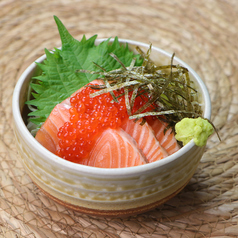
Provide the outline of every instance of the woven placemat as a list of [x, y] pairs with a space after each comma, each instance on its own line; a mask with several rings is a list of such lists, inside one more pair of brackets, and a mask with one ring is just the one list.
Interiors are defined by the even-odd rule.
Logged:
[[[9, 0], [0, 0], [0, 164], [0, 236], [6, 238], [16, 238], [25, 237], [30, 238], [101, 237], [207, 237], [238, 237], [238, 92], [238, 72], [237, 68], [238, 56], [238, 2], [234, 0], [202, 0], [198, 1], [180, 0], [163, 1], [159, 0], [86, 0], [55, 0], [51, 1], [41, 0], [27, 1]], [[137, 216], [126, 218], [98, 218], [85, 215], [69, 210], [46, 197], [31, 181], [18, 158], [14, 137], [12, 123], [11, 100], [13, 89], [20, 75], [29, 64], [44, 53], [44, 48], [52, 49], [60, 46], [60, 40], [56, 26], [53, 19], [53, 15], [57, 15], [63, 22], [74, 37], [80, 39], [85, 34], [87, 38], [97, 33], [99, 38], [115, 36], [149, 43], [175, 54], [194, 68], [206, 83], [210, 92], [213, 107], [212, 119], [219, 131], [222, 142], [214, 135], [209, 139], [206, 151], [196, 172], [191, 180], [184, 190], [168, 202], [154, 210]]]

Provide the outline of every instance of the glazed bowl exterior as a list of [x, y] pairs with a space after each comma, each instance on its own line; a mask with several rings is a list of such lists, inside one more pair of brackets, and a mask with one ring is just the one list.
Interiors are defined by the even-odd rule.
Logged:
[[[184, 188], [193, 175], [204, 152], [204, 147], [197, 147], [192, 140], [177, 152], [162, 160], [144, 165], [126, 168], [108, 169], [92, 167], [73, 163], [62, 159], [50, 152], [37, 142], [28, 130], [24, 122], [24, 105], [27, 95], [27, 89], [30, 81], [38, 68], [34, 62], [23, 72], [16, 85], [13, 95], [13, 104], [12, 104], [16, 142], [19, 152], [20, 158], [27, 172], [33, 181], [43, 192], [56, 201], [68, 207], [78, 211], [93, 215], [114, 216], [119, 216], [130, 215], [144, 212], [161, 204], [175, 195]], [[206, 118], [210, 119], [211, 113], [211, 104], [208, 90], [203, 82], [193, 69], [179, 59], [175, 57], [173, 62], [188, 68], [191, 78], [197, 86], [199, 92], [205, 119]], [[151, 59], [158, 63], [169, 64], [172, 55], [156, 47], [152, 47]], [[145, 52], [149, 47], [149, 44], [122, 39], [118, 41], [123, 44], [128, 43], [129, 47], [134, 51], [136, 46], [140, 46]], [[35, 61], [41, 63], [45, 58], [45, 54]], [[105, 39], [96, 40], [96, 44], [98, 44]]]

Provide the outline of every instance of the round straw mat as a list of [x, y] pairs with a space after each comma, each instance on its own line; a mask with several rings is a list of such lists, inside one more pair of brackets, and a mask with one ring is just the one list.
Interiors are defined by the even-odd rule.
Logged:
[[[30, 1], [2, 0], [0, 5], [0, 140], [0, 233], [2, 237], [17, 238], [21, 237], [34, 238], [41, 238], [50, 237], [54, 238], [77, 237], [183, 237], [238, 237], [238, 102], [238, 72], [237, 68], [238, 56], [238, 2], [234, 0], [202, 0], [198, 1], [180, 0], [165, 1], [159, 0], [100, 0], [80, 0], [55, 0], [51, 1], [41, 0]], [[58, 16], [75, 38], [80, 40], [84, 33], [87, 38], [97, 33], [99, 38], [116, 36], [152, 44], [176, 55], [194, 68], [205, 82], [210, 92], [213, 107], [212, 119], [218, 130], [222, 140], [220, 142], [215, 134], [209, 139], [206, 150], [201, 162], [189, 184], [176, 196], [164, 204], [149, 212], [128, 218], [101, 218], [87, 216], [67, 209], [45, 196], [32, 182], [24, 170], [18, 156], [15, 144], [12, 123], [11, 100], [13, 89], [20, 75], [29, 64], [44, 53], [44, 48], [52, 49], [61, 45], [56, 25], [53, 19], [53, 15]]]

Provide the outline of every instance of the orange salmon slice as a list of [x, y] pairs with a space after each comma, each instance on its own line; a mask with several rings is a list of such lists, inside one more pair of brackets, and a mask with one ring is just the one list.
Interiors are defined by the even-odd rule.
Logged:
[[120, 129], [108, 129], [104, 131], [100, 137], [96, 142], [88, 160], [83, 160], [83, 164], [96, 167], [107, 168], [119, 168], [135, 166], [141, 165], [147, 163], [146, 158], [142, 156], [142, 155], [138, 149], [136, 143], [126, 132], [119, 128]]
[[38, 131], [35, 137], [36, 140], [47, 149], [53, 153], [55, 153], [58, 148], [58, 143], [59, 141], [57, 135], [58, 132], [60, 127], [64, 125], [64, 123], [70, 119], [70, 115], [69, 110], [71, 106], [69, 104], [62, 102], [61, 104], [57, 104], [52, 111], [50, 115]]
[[156, 138], [153, 131], [146, 121], [143, 125], [143, 126], [139, 124], [142, 122], [142, 118], [136, 122], [133, 121], [135, 120], [128, 120], [124, 125], [123, 123], [122, 129], [130, 135], [137, 143], [138, 147], [143, 153], [150, 163], [158, 160], [160, 160], [168, 156], [168, 152], [164, 149]]
[[160, 143], [165, 149], [168, 153], [170, 155], [174, 153], [180, 149], [181, 148], [176, 140], [171, 128], [167, 129], [165, 133], [165, 130], [167, 125], [166, 123], [154, 118], [150, 117], [146, 118], [147, 122], [151, 127], [154, 132], [155, 136]]

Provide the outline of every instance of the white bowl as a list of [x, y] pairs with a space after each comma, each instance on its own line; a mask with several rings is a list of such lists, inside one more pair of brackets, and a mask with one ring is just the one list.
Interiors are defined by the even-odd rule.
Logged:
[[[130, 215], [144, 212], [153, 208], [163, 203], [174, 196], [184, 188], [193, 175], [204, 152], [204, 147], [197, 147], [192, 140], [177, 152], [162, 160], [145, 165], [126, 168], [112, 169], [97, 168], [73, 163], [58, 157], [46, 149], [34, 139], [28, 130], [24, 122], [23, 118], [28, 84], [35, 72], [37, 67], [34, 61], [23, 73], [17, 83], [13, 95], [13, 102], [12, 106], [15, 129], [16, 141], [21, 159], [27, 172], [35, 184], [47, 195], [56, 201], [68, 207], [78, 211], [93, 215], [116, 216]], [[189, 70], [191, 79], [196, 83], [201, 99], [204, 117], [210, 119], [211, 113], [211, 104], [208, 91], [204, 83], [193, 69], [175, 56], [174, 63], [179, 64], [185, 67]], [[170, 63], [171, 54], [153, 46], [151, 57], [154, 61], [161, 62], [165, 64]], [[121, 39], [120, 44], [128, 43], [130, 48], [135, 50], [135, 46], [140, 46], [145, 52], [150, 45], [139, 42]], [[42, 62], [45, 58], [45, 54], [35, 61]], [[97, 44], [106, 39], [96, 40]]]

